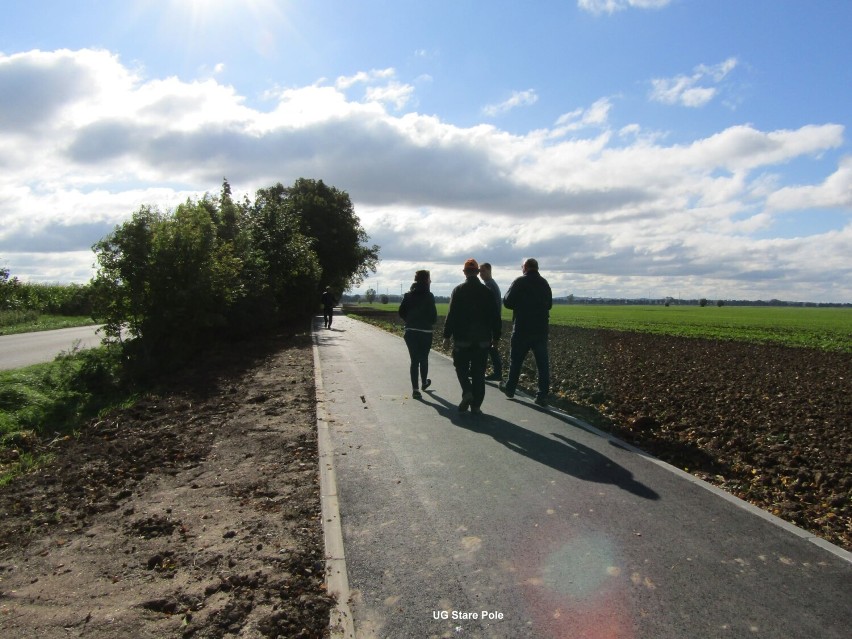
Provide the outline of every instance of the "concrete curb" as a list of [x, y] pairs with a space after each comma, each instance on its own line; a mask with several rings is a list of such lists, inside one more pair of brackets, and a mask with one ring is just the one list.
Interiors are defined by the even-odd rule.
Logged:
[[327, 591], [337, 598], [337, 604], [330, 614], [330, 638], [335, 639], [355, 639], [354, 622], [349, 604], [350, 594], [345, 558], [334, 462], [334, 453], [329, 430], [317, 336], [312, 333], [316, 402], [316, 408], [322, 515], [325, 547], [325, 566]]

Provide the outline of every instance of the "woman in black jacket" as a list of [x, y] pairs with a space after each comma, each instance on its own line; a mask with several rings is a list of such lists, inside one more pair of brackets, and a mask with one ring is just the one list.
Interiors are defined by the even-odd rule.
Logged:
[[426, 270], [420, 270], [415, 273], [415, 280], [409, 292], [405, 294], [399, 309], [399, 315], [405, 322], [405, 332], [404, 337], [410, 356], [410, 374], [412, 385], [412, 397], [418, 399], [422, 397], [419, 387], [425, 390], [431, 385], [431, 381], [428, 377], [428, 358], [432, 343], [433, 327], [437, 320], [437, 311], [434, 297], [429, 288], [431, 283], [430, 272]]

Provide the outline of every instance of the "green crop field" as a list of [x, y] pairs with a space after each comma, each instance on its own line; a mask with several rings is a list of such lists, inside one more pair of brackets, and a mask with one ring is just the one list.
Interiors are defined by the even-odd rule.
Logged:
[[[782, 344], [792, 346], [815, 348], [832, 351], [852, 352], [852, 308], [715, 306], [683, 306], [583, 305], [556, 305], [551, 312], [551, 324], [599, 329], [646, 332], [688, 337], [698, 337]], [[397, 311], [398, 304], [373, 304], [376, 310]], [[438, 315], [446, 315], [448, 304], [438, 304]], [[503, 318], [511, 320], [511, 311], [504, 309]]]
[[774, 342], [790, 345], [852, 352], [852, 309], [838, 308], [717, 306], [627, 306], [561, 305], [554, 308], [551, 314], [551, 323], [572, 326], [658, 333], [688, 337], [701, 337], [762, 342]]

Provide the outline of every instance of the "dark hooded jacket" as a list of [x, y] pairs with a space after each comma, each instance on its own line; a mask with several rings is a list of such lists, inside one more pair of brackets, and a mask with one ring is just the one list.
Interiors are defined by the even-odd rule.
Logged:
[[432, 331], [437, 319], [437, 313], [434, 295], [429, 290], [428, 283], [415, 282], [409, 292], [405, 294], [398, 311], [400, 316], [405, 322], [405, 328], [422, 331]]

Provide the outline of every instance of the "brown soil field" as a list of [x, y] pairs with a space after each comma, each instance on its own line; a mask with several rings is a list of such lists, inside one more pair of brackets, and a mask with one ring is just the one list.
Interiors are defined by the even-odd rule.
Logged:
[[636, 333], [555, 327], [551, 336], [551, 365], [555, 392], [569, 412], [576, 407], [595, 411], [589, 418], [607, 430], [642, 449], [849, 551], [852, 545], [852, 355], [815, 350], [729, 341], [696, 339]]

